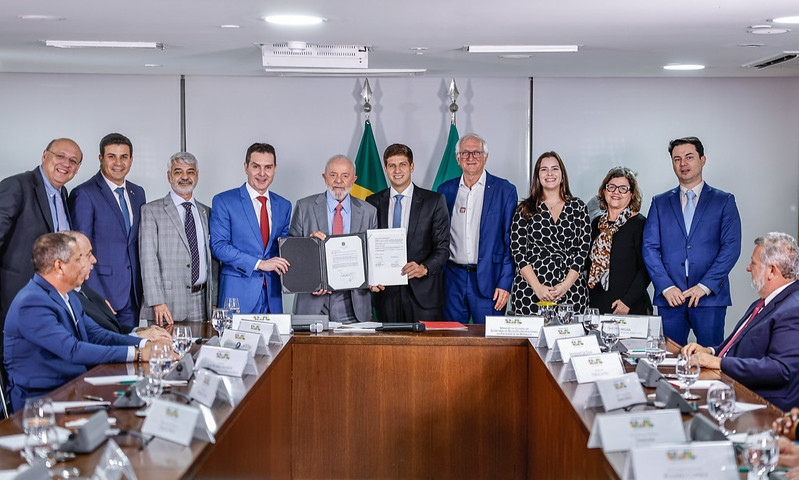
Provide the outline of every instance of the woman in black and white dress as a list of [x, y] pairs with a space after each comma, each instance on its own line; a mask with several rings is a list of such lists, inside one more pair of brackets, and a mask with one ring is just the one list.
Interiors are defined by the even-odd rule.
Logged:
[[583, 313], [588, 304], [588, 294], [585, 280], [580, 274], [589, 252], [590, 238], [590, 220], [586, 204], [571, 194], [564, 164], [556, 152], [546, 152], [539, 157], [535, 165], [531, 195], [518, 206], [513, 218], [510, 234], [510, 245], [516, 268], [512, 299], [512, 308], [517, 315], [531, 315], [537, 313], [536, 302], [547, 301], [574, 305], [575, 312]]

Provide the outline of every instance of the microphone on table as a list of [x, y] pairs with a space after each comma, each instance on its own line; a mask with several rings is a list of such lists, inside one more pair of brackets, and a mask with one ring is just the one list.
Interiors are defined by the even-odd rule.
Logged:
[[419, 322], [415, 323], [383, 323], [381, 327], [377, 327], [374, 331], [389, 332], [414, 332], [416, 333], [425, 331], [425, 324]]
[[324, 326], [320, 321], [315, 323], [307, 324], [297, 324], [292, 326], [292, 331], [295, 333], [320, 333], [324, 330]]

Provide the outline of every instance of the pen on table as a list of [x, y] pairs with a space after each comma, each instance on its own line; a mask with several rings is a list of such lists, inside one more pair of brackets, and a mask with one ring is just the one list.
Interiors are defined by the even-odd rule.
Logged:
[[125, 392], [123, 391], [115, 391], [114, 394], [116, 396], [124, 396], [125, 394]]
[[129, 385], [137, 383], [138, 380], [123, 380], [125, 381], [120, 381], [115, 384], [119, 385]]
[[[791, 470], [790, 468], [781, 467], [777, 467], [772, 470], [772, 472], [787, 472]], [[739, 472], [749, 472], [751, 468], [747, 467], [739, 467]]]
[[88, 400], [103, 402], [106, 401], [102, 398], [97, 396], [86, 394], [84, 394], [83, 397], [84, 398]]

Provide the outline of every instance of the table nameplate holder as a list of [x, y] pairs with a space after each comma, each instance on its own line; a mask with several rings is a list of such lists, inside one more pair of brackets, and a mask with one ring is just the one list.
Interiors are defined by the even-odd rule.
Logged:
[[545, 360], [547, 363], [554, 362], [559, 362], [568, 363], [573, 356], [592, 355], [602, 353], [597, 341], [597, 337], [593, 335], [584, 335], [584, 336], [565, 338], [558, 338], [555, 343], [552, 349], [548, 351]]
[[221, 347], [210, 347], [206, 345], [200, 349], [197, 361], [195, 365], [195, 369], [206, 368], [220, 375], [225, 375], [237, 377], [241, 377], [244, 375], [255, 375], [257, 372], [253, 358], [247, 350], [238, 350]]
[[511, 337], [530, 338], [538, 336], [543, 325], [544, 317], [534, 316], [485, 316], [485, 337]]
[[219, 398], [233, 405], [233, 401], [220, 376], [209, 370], [203, 369], [199, 369], [196, 373], [195, 378], [189, 393], [191, 398], [199, 403], [208, 407], [212, 407], [216, 399]]
[[628, 373], [616, 378], [598, 380], [592, 384], [592, 392], [586, 405], [587, 408], [599, 407], [603, 407], [606, 412], [635, 405], [646, 404], [646, 395], [635, 373]]
[[676, 388], [664, 378], [658, 381], [655, 394], [656, 394], [655, 403], [656, 408], [661, 406], [668, 409], [678, 409], [683, 413], [694, 413], [695, 411], [693, 407], [685, 400]]
[[247, 332], [258, 333], [262, 335], [266, 345], [283, 345], [283, 340], [279, 333], [279, 327], [272, 322], [260, 321], [241, 320], [237, 328], [238, 330]]
[[583, 325], [575, 323], [576, 324], [556, 325], [543, 326], [540, 331], [538, 336], [538, 340], [535, 345], [537, 347], [544, 347], [551, 349], [554, 345], [556, 340], [562, 338], [570, 338], [585, 335]]
[[140, 408], [145, 406], [146, 402], [139, 396], [135, 385], [144, 380], [142, 379], [131, 385], [125, 390], [124, 394], [118, 397], [113, 404], [115, 408]]
[[85, 424], [81, 425], [74, 433], [71, 433], [67, 440], [58, 448], [62, 451], [78, 453], [82, 454], [92, 452], [107, 440], [106, 432], [108, 429], [108, 417], [107, 410], [99, 410], [92, 415]]
[[95, 468], [91, 478], [101, 480], [125, 478], [133, 480], [137, 478], [132, 466], [128, 458], [116, 442], [111, 437], [107, 442], [102, 454], [100, 460]]
[[647, 410], [639, 412], [623, 413], [601, 413], [596, 415], [587, 444], [588, 448], [602, 448], [606, 453], [627, 451], [637, 446], [646, 446], [667, 443], [683, 443], [687, 441], [680, 412], [676, 408], [667, 410]]
[[561, 371], [559, 382], [571, 382], [576, 381], [581, 384], [591, 382], [602, 379], [614, 378], [625, 374], [624, 369], [620, 355], [616, 352], [609, 352], [596, 355], [576, 356], [571, 358], [569, 363], [566, 363]]
[[202, 441], [215, 443], [215, 439], [206, 426], [204, 418], [199, 409], [193, 406], [168, 401], [157, 397], [152, 401], [141, 429], [142, 434], [159, 438], [186, 446], [190, 445], [192, 438], [197, 438]]
[[45, 462], [36, 462], [36, 463], [20, 473], [12, 477], [15, 480], [50, 480], [49, 471], [47, 467]]
[[735, 451], [730, 441], [718, 441], [714, 442], [696, 442], [685, 444], [676, 443], [633, 448], [627, 457], [624, 479], [629, 480], [665, 480], [678, 478], [688, 480], [712, 479], [717, 480], [736, 480], [740, 478], [735, 456]]
[[660, 379], [664, 378], [663, 374], [661, 374], [655, 366], [646, 359], [645, 358], [638, 360], [635, 371], [641, 383], [648, 388], [656, 388]]
[[165, 380], [178, 380], [187, 381], [192, 377], [194, 368], [194, 361], [192, 355], [186, 354], [176, 363], [164, 377]]
[[657, 316], [635, 315], [623, 315], [603, 314], [600, 321], [616, 321], [619, 325], [619, 339], [640, 338], [646, 339], [650, 335], [656, 335], [660, 333], [661, 318]]
[[241, 321], [268, 322], [276, 324], [280, 335], [291, 335], [291, 314], [269, 314], [234, 314], [233, 317], [232, 328], [235, 329], [242, 330], [239, 326]]
[[227, 329], [222, 334], [221, 343], [223, 347], [241, 350], [247, 350], [251, 356], [260, 355], [268, 355], [269, 353], [265, 343], [264, 336], [257, 332], [252, 332], [239, 330]]

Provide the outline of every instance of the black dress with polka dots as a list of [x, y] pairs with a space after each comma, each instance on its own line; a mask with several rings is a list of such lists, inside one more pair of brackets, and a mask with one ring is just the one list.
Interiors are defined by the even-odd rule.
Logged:
[[[580, 272], [583, 270], [590, 247], [590, 218], [585, 203], [578, 198], [574, 198], [566, 202], [556, 223], [543, 201], [539, 205], [539, 212], [528, 218], [523, 216], [519, 207], [514, 214], [510, 232], [510, 248], [515, 264], [515, 274], [512, 296], [512, 307], [516, 315], [533, 315], [538, 312], [535, 303], [539, 301], [532, 288], [519, 272], [527, 265], [531, 265], [536, 276], [543, 285], [551, 287], [564, 280], [570, 269]], [[581, 274], [579, 278], [557, 303], [562, 304], [573, 303], [575, 312], [583, 313], [588, 304], [588, 295], [585, 277]]]

